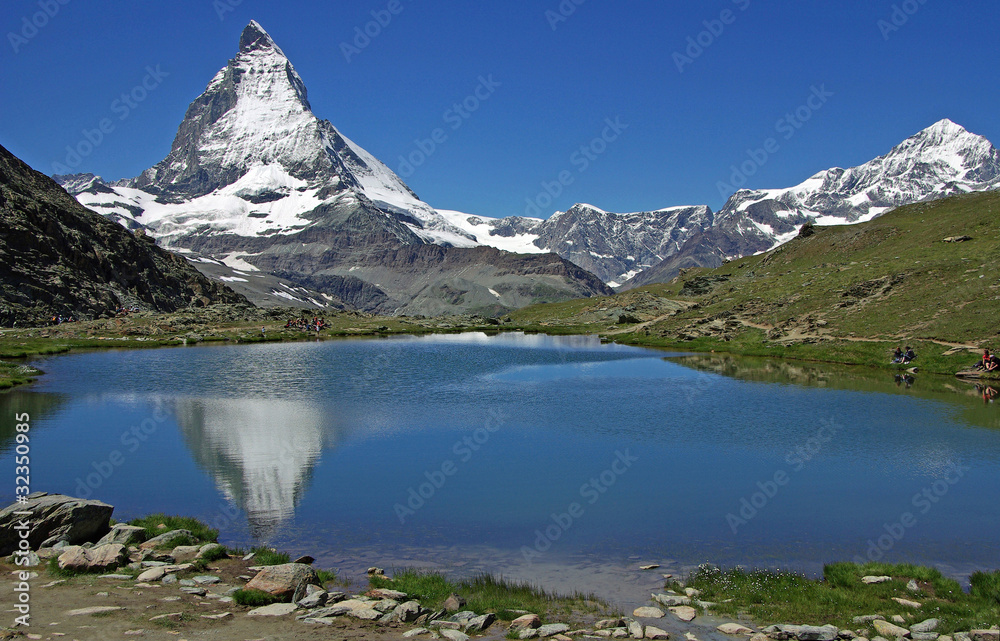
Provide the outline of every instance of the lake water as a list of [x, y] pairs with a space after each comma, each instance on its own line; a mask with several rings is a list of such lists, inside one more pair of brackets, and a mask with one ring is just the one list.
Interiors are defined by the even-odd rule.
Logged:
[[[985, 403], [968, 384], [918, 375], [911, 387], [887, 374], [711, 356], [676, 360], [654, 351], [599, 343], [596, 338], [465, 334], [429, 337], [79, 353], [37, 361], [47, 375], [31, 388], [0, 396], [0, 416], [31, 412], [32, 489], [97, 498], [114, 505], [118, 520], [157, 511], [198, 516], [219, 528], [223, 543], [246, 546], [259, 542], [317, 557], [317, 565], [354, 573], [370, 565], [430, 567], [462, 574], [485, 570], [534, 581], [548, 587], [592, 589], [625, 602], [660, 582], [660, 572], [678, 572], [702, 562], [790, 568], [816, 574], [825, 562], [869, 558], [934, 564], [954, 577], [1000, 564], [1000, 407]], [[0, 469], [14, 471], [11, 431], [0, 431]], [[12, 482], [0, 486], [4, 505], [13, 500]], [[637, 571], [642, 562], [663, 565], [656, 573]]]

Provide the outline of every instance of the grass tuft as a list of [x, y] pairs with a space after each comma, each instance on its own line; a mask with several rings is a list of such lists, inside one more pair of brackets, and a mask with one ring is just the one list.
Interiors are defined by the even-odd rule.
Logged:
[[493, 612], [502, 620], [512, 620], [525, 611], [532, 612], [542, 616], [560, 614], [607, 612], [609, 607], [595, 596], [576, 593], [570, 596], [559, 596], [524, 582], [512, 582], [501, 577], [485, 574], [454, 582], [437, 573], [408, 569], [393, 573], [393, 578], [376, 576], [370, 578], [370, 585], [377, 588], [383, 587], [402, 591], [431, 609], [437, 609], [450, 594], [455, 593], [467, 599], [466, 609], [480, 613]]
[[[758, 624], [791, 623], [821, 625], [832, 623], [842, 628], [854, 628], [853, 616], [878, 613], [888, 617], [897, 614], [916, 620], [938, 618], [942, 621], [938, 632], [945, 634], [989, 625], [1000, 617], [1000, 605], [993, 591], [1000, 587], [1000, 574], [977, 573], [973, 592], [967, 595], [954, 580], [946, 578], [936, 569], [908, 564], [869, 563], [862, 565], [851, 563], [838, 563], [825, 566], [823, 580], [812, 579], [796, 573], [771, 570], [748, 570], [740, 567], [724, 570], [714, 565], [703, 565], [689, 576], [686, 585], [701, 590], [701, 600], [716, 602], [715, 613], [729, 616], [748, 615]], [[889, 582], [867, 585], [860, 578], [869, 575], [892, 577]], [[892, 601], [894, 597], [920, 602], [922, 607], [914, 609]], [[916, 582], [919, 592], [912, 592], [906, 586], [912, 580]]]
[[[147, 537], [152, 538], [170, 531], [180, 529], [189, 530], [198, 540], [187, 543], [178, 543], [174, 545], [189, 545], [199, 542], [217, 542], [219, 532], [198, 520], [190, 517], [172, 516], [159, 513], [130, 520], [129, 525], [143, 527], [146, 531]], [[162, 523], [166, 527], [159, 527]]]
[[260, 607], [280, 602], [280, 599], [264, 591], [253, 589], [240, 589], [233, 593], [234, 602], [242, 606], [255, 607]]

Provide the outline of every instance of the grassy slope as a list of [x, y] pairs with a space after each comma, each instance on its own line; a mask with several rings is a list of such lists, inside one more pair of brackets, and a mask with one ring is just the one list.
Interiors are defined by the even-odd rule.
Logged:
[[[930, 341], [992, 345], [1000, 330], [1000, 192], [965, 195], [903, 207], [873, 221], [859, 225], [818, 228], [813, 236], [794, 240], [766, 254], [738, 259], [714, 270], [690, 270], [672, 283], [643, 287], [611, 297], [529, 307], [511, 315], [521, 327], [552, 331], [552, 325], [576, 331], [611, 331], [611, 324], [586, 322], [589, 312], [597, 307], [626, 308], [620, 301], [642, 297], [685, 301], [696, 304], [665, 319], [644, 325], [639, 332], [615, 336], [620, 341], [698, 350], [723, 349], [734, 352], [876, 365], [885, 364], [888, 351], [900, 342], [916, 345], [922, 370], [951, 373], [976, 359], [968, 354], [944, 355], [948, 348]], [[717, 276], [727, 279], [700, 296], [684, 295], [684, 283]], [[736, 321], [743, 326], [713, 333], [692, 331], [710, 320]], [[944, 237], [971, 235], [972, 241], [945, 244]], [[851, 338], [873, 339], [878, 342], [859, 342]], [[654, 313], [639, 320], [654, 320]], [[671, 311], [663, 307], [661, 317]]]

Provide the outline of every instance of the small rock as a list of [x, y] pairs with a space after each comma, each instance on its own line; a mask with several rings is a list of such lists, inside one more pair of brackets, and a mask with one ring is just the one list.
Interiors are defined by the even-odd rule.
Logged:
[[865, 576], [861, 578], [862, 582], [866, 584], [875, 584], [887, 582], [892, 580], [892, 578], [888, 576]]
[[518, 632], [518, 638], [522, 640], [527, 639], [533, 639], [539, 636], [538, 629], [528, 628], [522, 630]]
[[872, 624], [877, 633], [881, 636], [891, 638], [895, 638], [904, 637], [909, 635], [909, 630], [898, 626], [883, 620], [873, 620]]
[[937, 641], [939, 635], [935, 632], [911, 632], [910, 637], [913, 641]]
[[701, 591], [694, 588], [686, 587], [684, 590], [685, 595], [691, 598], [696, 598], [701, 595]]
[[914, 579], [910, 579], [906, 585], [906, 589], [912, 592], [916, 593], [921, 591], [917, 583]]
[[613, 619], [606, 619], [600, 620], [595, 623], [595, 630], [601, 630], [617, 628], [622, 626], [624, 622], [621, 618], [617, 618]]
[[273, 604], [253, 609], [248, 612], [246, 616], [283, 616], [291, 613], [298, 609], [297, 605], [290, 603], [276, 603]]
[[220, 551], [222, 555], [217, 558], [228, 558], [228, 556], [225, 552], [225, 548], [221, 545], [217, 543], [209, 543], [200, 547], [196, 558], [200, 559], [209, 555], [217, 556]]
[[202, 547], [198, 545], [194, 545], [192, 546], [178, 546], [173, 548], [170, 553], [176, 563], [180, 563], [194, 560], [198, 555]]
[[640, 570], [651, 570], [659, 568], [661, 566], [658, 564], [652, 564], [648, 565], [644, 565], [639, 567]]
[[293, 562], [291, 563], [310, 565], [314, 563], [315, 559], [308, 555], [304, 555], [290, 562]]
[[750, 641], [768, 641], [770, 637], [768, 635], [761, 632], [758, 632], [750, 637]]
[[207, 592], [206, 588], [184, 586], [186, 587], [180, 587], [180, 591], [184, 592], [184, 593], [196, 596], [204, 596]]
[[933, 618], [914, 624], [909, 628], [912, 633], [923, 633], [932, 632], [937, 629], [940, 623], [939, 619]]
[[669, 607], [684, 605], [690, 605], [691, 601], [689, 597], [673, 594], [661, 593], [651, 595], [651, 598], [662, 605]]
[[440, 634], [447, 639], [451, 641], [469, 641], [469, 636], [457, 630], [445, 629], [440, 630]]
[[176, 574], [166, 574], [161, 578], [161, 583], [166, 584], [174, 584], [178, 583], [178, 578]]
[[512, 621], [510, 626], [510, 630], [517, 631], [528, 629], [534, 629], [541, 626], [541, 621], [538, 615], [533, 613], [520, 616]]
[[406, 593], [400, 591], [383, 588], [375, 588], [365, 593], [365, 596], [376, 599], [392, 599], [398, 601], [404, 599], [408, 596]]
[[629, 633], [627, 629], [623, 627], [619, 628], [611, 629], [611, 634], [612, 638], [624, 639], [629, 637]]
[[[1000, 641], [1000, 631], [996, 627], [991, 629], [982, 629], [970, 630], [968, 634], [971, 641]], [[957, 635], [955, 635], [957, 640]]]
[[118, 543], [127, 546], [142, 543], [146, 538], [145, 528], [118, 523], [113, 526], [109, 532], [96, 543], [98, 546], [111, 543]]
[[856, 624], [862, 624], [869, 623], [875, 620], [884, 620], [884, 616], [878, 614], [868, 615], [855, 616], [852, 621]]
[[201, 618], [219, 620], [232, 616], [232, 612], [223, 612], [218, 614], [210, 615], [201, 615]]
[[193, 577], [193, 581], [198, 585], [210, 585], [218, 583], [221, 581], [220, 577], [213, 575], [202, 575]]
[[171, 545], [172, 542], [185, 538], [193, 541], [195, 538], [192, 532], [182, 529], [166, 532], [147, 540], [139, 545], [140, 550], [152, 550], [160, 547], [164, 548], [177, 546]]
[[668, 609], [683, 622], [690, 622], [697, 616], [697, 612], [693, 607], [687, 606], [675, 606]]
[[157, 568], [150, 568], [135, 578], [136, 581], [158, 581], [164, 577], [167, 573], [162, 567]]
[[644, 634], [644, 626], [637, 621], [633, 620], [628, 620], [627, 625], [628, 635], [635, 639], [642, 639]]
[[892, 597], [892, 600], [903, 606], [907, 607], [916, 608], [920, 608], [921, 604], [917, 602], [897, 597]]
[[657, 640], [665, 640], [669, 639], [669, 634], [665, 631], [659, 628], [652, 626], [646, 626], [644, 633], [646, 639]]
[[364, 620], [376, 620], [382, 617], [382, 613], [377, 610], [370, 608], [362, 609], [351, 610], [347, 615]]
[[328, 599], [328, 593], [324, 590], [320, 590], [309, 593], [307, 587], [307, 595], [296, 602], [301, 608], [312, 609], [325, 605]]
[[366, 572], [368, 576], [385, 576], [385, 572], [384, 569], [375, 567], [369, 567]]
[[[487, 614], [476, 617], [468, 621], [465, 628], [465, 632], [472, 634], [476, 634], [484, 632], [496, 622], [496, 616], [492, 613], [487, 613]], [[419, 604], [412, 602], [417, 605], [419, 609]]]
[[453, 593], [445, 600], [442, 606], [447, 612], [456, 612], [466, 605], [466, 600]]
[[649, 606], [644, 606], [635, 609], [633, 612], [634, 616], [642, 618], [661, 618], [664, 616], [664, 612], [658, 608]]
[[427, 635], [432, 634], [430, 630], [426, 628], [420, 627], [407, 631], [401, 635], [405, 638], [410, 638], [423, 635]]
[[900, 625], [901, 625], [905, 624], [905, 620], [903, 616], [896, 614], [898, 615], [893, 615], [890, 619], [891, 621]]
[[732, 635], [751, 635], [755, 632], [753, 630], [742, 625], [734, 623], [726, 623], [716, 627], [716, 629], [723, 634]]
[[67, 616], [75, 616], [99, 614], [117, 611], [126, 609], [124, 607], [110, 606], [92, 606], [68, 611], [64, 614]]
[[537, 629], [539, 636], [544, 638], [567, 632], [570, 629], [568, 625], [561, 623], [555, 623], [542, 626]]
[[418, 601], [411, 600], [396, 606], [392, 613], [395, 619], [402, 623], [408, 623], [416, 621], [423, 613], [423, 609]]

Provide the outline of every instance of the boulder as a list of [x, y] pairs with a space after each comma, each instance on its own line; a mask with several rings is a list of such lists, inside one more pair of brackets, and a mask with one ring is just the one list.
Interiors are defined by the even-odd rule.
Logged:
[[969, 637], [972, 641], [1000, 641], [1000, 630], [993, 628], [991, 629], [980, 629], [970, 630]]
[[146, 540], [146, 528], [119, 523], [111, 527], [111, 530], [98, 541], [95, 545], [100, 545], [114, 543], [118, 543], [127, 546], [140, 544]]
[[658, 608], [649, 606], [644, 606], [635, 609], [633, 612], [633, 616], [644, 618], [661, 618], [664, 616], [664, 612]]
[[840, 630], [837, 626], [833, 625], [816, 626], [806, 625], [801, 625], [795, 638], [799, 641], [834, 641], [838, 639]]
[[72, 546], [66, 549], [58, 558], [58, 564], [61, 569], [83, 572], [96, 572], [112, 570], [129, 563], [128, 550], [122, 544], [108, 544], [89, 549], [78, 546]]
[[[50, 547], [60, 540], [72, 545], [97, 541], [109, 531], [109, 523], [114, 507], [105, 503], [75, 498], [66, 495], [37, 492], [28, 496], [25, 503], [15, 503], [0, 511], [0, 556], [11, 555], [17, 548], [21, 538], [18, 530], [14, 529], [19, 522], [26, 521], [32, 525], [27, 538], [32, 551], [42, 547]], [[27, 516], [14, 514], [16, 512], [28, 512]]]
[[659, 640], [665, 640], [669, 639], [669, 634], [665, 631], [656, 627], [652, 626], [646, 626], [644, 633], [646, 639]]
[[420, 627], [408, 631], [402, 634], [402, 638], [411, 638], [416, 636], [427, 635], [432, 635], [431, 631], [426, 628]]
[[635, 639], [642, 639], [644, 634], [644, 626], [637, 621], [633, 620], [627, 620], [627, 628], [629, 636]]
[[310, 565], [289, 563], [285, 564], [264, 567], [245, 585], [246, 589], [257, 589], [282, 599], [291, 599], [300, 583], [319, 585], [319, 579], [314, 569]]
[[524, 640], [538, 638], [539, 636], [538, 630], [533, 628], [521, 629], [518, 633], [518, 639]]
[[178, 529], [169, 531], [154, 537], [140, 544], [140, 550], [153, 550], [157, 548], [173, 548], [178, 545], [177, 541], [185, 538], [191, 540], [195, 540], [193, 533], [188, 530], [182, 529]]

